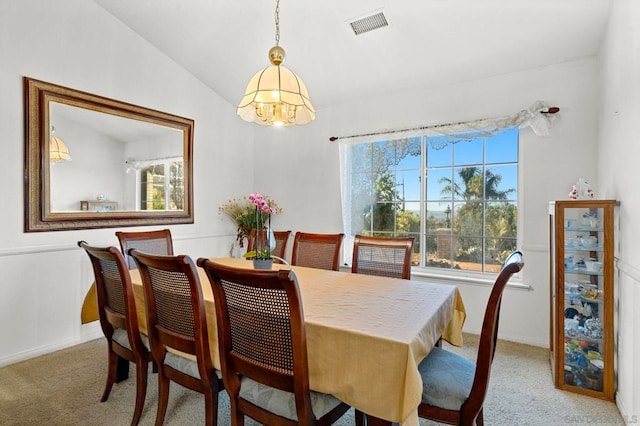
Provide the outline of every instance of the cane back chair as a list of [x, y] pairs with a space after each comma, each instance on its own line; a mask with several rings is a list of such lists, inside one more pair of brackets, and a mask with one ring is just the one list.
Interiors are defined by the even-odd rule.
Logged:
[[287, 270], [274, 271], [241, 269], [216, 264], [202, 257], [197, 263], [206, 271], [214, 293], [220, 354], [224, 380], [231, 404], [232, 425], [242, 425], [245, 415], [264, 425], [323, 425], [332, 424], [348, 410], [349, 406], [330, 395], [310, 391], [304, 316], [297, 280], [294, 272]]
[[213, 366], [209, 344], [209, 338], [203, 294], [196, 268], [191, 259], [186, 255], [172, 256], [153, 255], [130, 249], [129, 253], [138, 265], [145, 293], [147, 325], [152, 354], [158, 366], [159, 392], [156, 425], [162, 425], [168, 404], [170, 380], [205, 395], [205, 422], [208, 426], [217, 424], [218, 392], [224, 388], [220, 371]]
[[108, 343], [108, 372], [106, 385], [101, 400], [102, 402], [107, 401], [114, 383], [128, 376], [129, 362], [133, 362], [136, 366], [136, 396], [134, 413], [131, 424], [136, 426], [140, 419], [144, 405], [147, 387], [148, 365], [152, 360], [148, 347], [147, 337], [140, 334], [137, 317], [134, 293], [128, 268], [120, 251], [115, 247], [96, 247], [90, 246], [84, 241], [78, 241], [78, 246], [84, 249], [90, 258], [94, 273], [98, 304], [98, 310], [101, 327]]
[[295, 235], [291, 261], [291, 265], [339, 271], [339, 256], [344, 234], [321, 234], [297, 232]]
[[509, 255], [494, 283], [487, 303], [480, 337], [476, 363], [435, 346], [418, 367], [423, 381], [423, 390], [422, 401], [418, 408], [418, 416], [444, 423], [462, 425], [483, 425], [483, 404], [487, 391], [496, 345], [502, 294], [509, 279], [513, 274], [521, 271], [524, 266], [522, 252], [516, 251]]
[[162, 229], [162, 230], [131, 232], [126, 232], [118, 231], [115, 233], [119, 241], [121, 249], [129, 269], [134, 269], [137, 267], [135, 262], [128, 254], [129, 249], [134, 248], [142, 252], [147, 253], [163, 255], [173, 255], [173, 246], [171, 233], [169, 229]]
[[414, 237], [382, 237], [355, 235], [352, 262], [352, 273], [357, 273], [395, 278], [410, 279], [411, 269], [411, 258], [414, 240]]

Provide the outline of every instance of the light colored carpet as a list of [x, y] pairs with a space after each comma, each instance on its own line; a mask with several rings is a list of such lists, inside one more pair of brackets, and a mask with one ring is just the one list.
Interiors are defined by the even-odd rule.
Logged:
[[[130, 380], [114, 385], [108, 402], [99, 403], [106, 377], [106, 344], [104, 339], [97, 340], [0, 369], [0, 425], [128, 425], [131, 419], [135, 394], [135, 367], [131, 365]], [[500, 341], [494, 361], [490, 386], [484, 407], [485, 425], [556, 425], [597, 423], [604, 425], [625, 424], [614, 403], [557, 390], [553, 387], [547, 349]], [[165, 425], [198, 425], [204, 423], [204, 401], [201, 395], [172, 383]], [[141, 425], [154, 425], [157, 400], [157, 379], [151, 373]], [[475, 360], [477, 336], [465, 335], [465, 348], [455, 348], [445, 343], [443, 347]], [[218, 424], [230, 425], [227, 395], [223, 391], [219, 397], [220, 410]], [[353, 425], [353, 413], [351, 409], [337, 424], [342, 425]], [[421, 420], [421, 426], [433, 425], [434, 423]]]

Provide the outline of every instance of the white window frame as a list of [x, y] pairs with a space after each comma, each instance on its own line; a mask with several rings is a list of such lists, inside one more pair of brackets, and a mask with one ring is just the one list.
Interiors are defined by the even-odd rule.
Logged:
[[[427, 202], [426, 193], [426, 179], [421, 179], [420, 188], [420, 229], [419, 234], [421, 251], [420, 256], [420, 266], [412, 267], [412, 273], [419, 276], [432, 277], [444, 280], [454, 280], [465, 276], [465, 281], [481, 284], [491, 284], [496, 272], [480, 272], [445, 268], [429, 267], [425, 266], [426, 260], [426, 233], [427, 227], [426, 206]], [[346, 235], [343, 252], [345, 264], [350, 264], [352, 255], [353, 238], [354, 234], [351, 228], [350, 214], [351, 210], [351, 191], [350, 148], [358, 142], [340, 144], [341, 176], [341, 188], [344, 230]], [[521, 184], [521, 159], [519, 154], [515, 163], [518, 169], [517, 178], [517, 194], [516, 205], [518, 210], [517, 215], [516, 246], [519, 246], [521, 239]], [[426, 146], [429, 135], [415, 135], [421, 137], [420, 172], [423, 177], [427, 170], [426, 157]], [[359, 143], [376, 143], [404, 139], [403, 137], [392, 137], [386, 138], [382, 135], [377, 139]], [[486, 158], [483, 151], [482, 165], [483, 170], [487, 167]], [[459, 139], [452, 135], [451, 143], [456, 143]], [[484, 225], [482, 239], [486, 238]], [[487, 133], [479, 135], [479, 137], [486, 137]], [[461, 167], [452, 164], [452, 168]], [[518, 133], [518, 146], [519, 142], [519, 131]]]
[[[173, 158], [168, 158], [138, 162], [136, 169], [136, 209], [140, 209], [142, 200], [142, 174], [143, 170], [149, 167], [163, 165], [164, 167], [164, 174], [165, 178], [164, 183], [164, 210], [144, 210], [147, 211], [172, 211], [169, 209], [170, 201], [170, 172], [171, 164], [176, 162], [181, 163], [184, 171], [184, 165], [182, 157], [171, 157]], [[183, 182], [183, 189], [184, 187], [184, 180]]]

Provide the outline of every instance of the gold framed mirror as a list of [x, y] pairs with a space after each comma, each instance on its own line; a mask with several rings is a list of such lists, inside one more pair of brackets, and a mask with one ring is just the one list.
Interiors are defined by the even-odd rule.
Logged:
[[24, 192], [25, 232], [30, 232], [117, 227], [193, 223], [193, 178], [192, 161], [194, 120], [26, 77], [24, 77], [25, 125], [25, 147]]

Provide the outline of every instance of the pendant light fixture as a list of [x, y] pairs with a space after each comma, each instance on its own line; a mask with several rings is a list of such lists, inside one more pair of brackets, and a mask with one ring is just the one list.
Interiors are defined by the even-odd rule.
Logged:
[[277, 0], [275, 9], [276, 45], [269, 50], [269, 58], [272, 65], [265, 68], [255, 74], [248, 84], [245, 94], [238, 106], [237, 113], [243, 120], [256, 123], [260, 125], [286, 127], [296, 125], [304, 125], [315, 119], [315, 111], [309, 99], [307, 88], [301, 79], [289, 69], [281, 65], [285, 59], [285, 50], [279, 46], [280, 33], [279, 24], [279, 0]]
[[69, 153], [68, 147], [66, 145], [62, 140], [62, 139], [55, 135], [55, 130], [54, 126], [51, 126], [51, 131], [49, 145], [49, 158], [52, 163], [57, 163], [67, 161], [71, 161], [72, 159]]

